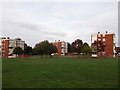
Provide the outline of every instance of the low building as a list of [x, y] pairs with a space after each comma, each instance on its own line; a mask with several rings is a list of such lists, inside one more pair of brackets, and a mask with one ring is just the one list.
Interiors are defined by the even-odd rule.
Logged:
[[10, 57], [14, 56], [13, 51], [15, 47], [21, 47], [24, 51], [24, 47], [25, 41], [24, 41], [19, 38], [13, 39], [8, 38], [10, 37], [4, 37], [0, 39], [1, 40], [0, 47], [1, 52], [0, 53], [1, 55], [0, 56], [3, 57], [7, 58]]
[[68, 52], [68, 43], [64, 41], [59, 41], [61, 40], [57, 41], [55, 39], [55, 42], [51, 42], [57, 47], [58, 52], [56, 53], [59, 55], [66, 55]]

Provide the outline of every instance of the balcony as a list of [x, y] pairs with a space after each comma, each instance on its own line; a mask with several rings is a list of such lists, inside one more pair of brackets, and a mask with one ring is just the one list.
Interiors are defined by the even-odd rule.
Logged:
[[13, 49], [15, 47], [10, 46], [12, 47], [9, 46], [9, 49]]

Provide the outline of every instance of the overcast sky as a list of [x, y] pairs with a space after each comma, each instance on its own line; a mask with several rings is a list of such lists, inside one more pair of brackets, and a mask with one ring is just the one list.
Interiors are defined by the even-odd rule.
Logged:
[[79, 39], [83, 40], [83, 42], [91, 43], [91, 34], [97, 34], [97, 32], [105, 33], [107, 31], [111, 33], [115, 33], [116, 35], [116, 42], [118, 45], [118, 3], [116, 2], [97, 2], [93, 1], [95, 2], [11, 2], [2, 3], [1, 10], [2, 8], [2, 36], [9, 36], [10, 38], [14, 38], [18, 37], [24, 40], [25, 40], [28, 45], [33, 46], [37, 43], [46, 39], [52, 42], [56, 40], [58, 40], [65, 41], [70, 43], [77, 39]]

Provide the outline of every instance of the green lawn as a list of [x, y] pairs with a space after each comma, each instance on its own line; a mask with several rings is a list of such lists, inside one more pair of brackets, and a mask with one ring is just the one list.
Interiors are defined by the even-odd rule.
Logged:
[[89, 59], [84, 58], [80, 59], [81, 58], [42, 58], [44, 59], [38, 58], [26, 58], [22, 59], [18, 58], [20, 59], [3, 59], [2, 62], [2, 87], [5, 88], [117, 88], [118, 84], [118, 60], [116, 59], [108, 58], [104, 59], [88, 58]]

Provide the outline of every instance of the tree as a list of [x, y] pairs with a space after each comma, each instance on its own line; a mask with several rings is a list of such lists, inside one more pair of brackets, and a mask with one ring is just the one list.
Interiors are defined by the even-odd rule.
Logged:
[[49, 45], [49, 53], [48, 53], [50, 56], [51, 57], [53, 56], [50, 54], [58, 52], [57, 51], [57, 47], [51, 43]]
[[68, 44], [68, 53], [72, 52], [71, 51], [71, 47], [69, 42]]
[[15, 47], [13, 51], [14, 54], [16, 54], [16, 57], [20, 55], [21, 53], [22, 55], [24, 51], [23, 50], [21, 47]]
[[50, 43], [46, 40], [44, 41], [43, 41], [39, 43], [36, 44], [33, 50], [34, 54], [41, 55], [41, 56], [46, 55], [50, 55], [50, 57], [52, 53], [56, 53], [57, 51], [56, 45], [55, 47], [52, 43]]
[[32, 53], [32, 47], [28, 46], [27, 45], [26, 43], [24, 46], [24, 54], [26, 54], [31, 55]]
[[104, 43], [101, 41], [97, 41], [97, 48], [98, 52], [100, 52], [104, 51], [105, 47], [105, 43]]
[[92, 53], [93, 52], [97, 52], [97, 45], [96, 40], [95, 42], [91, 44]]
[[105, 43], [104, 43], [101, 41], [94, 41], [94, 45], [96, 45], [98, 53], [99, 52], [100, 52], [104, 51], [105, 47]]
[[42, 52], [44, 52], [42, 46], [42, 44], [41, 43], [37, 43], [33, 49], [33, 54], [37, 55], [41, 55], [41, 57], [42, 57], [44, 53]]
[[103, 55], [103, 53], [105, 50], [105, 43], [101, 41], [94, 41], [94, 44], [93, 42], [91, 48], [92, 46], [92, 52], [95, 51], [100, 55]]
[[75, 40], [73, 43], [72, 41], [71, 47], [71, 51], [78, 54], [79, 55], [82, 51], [83, 44], [82, 40], [79, 39]]
[[120, 47], [115, 47], [116, 52], [117, 54], [120, 53]]
[[91, 53], [91, 49], [89, 45], [86, 43], [83, 44], [82, 53], [86, 54], [90, 54]]

